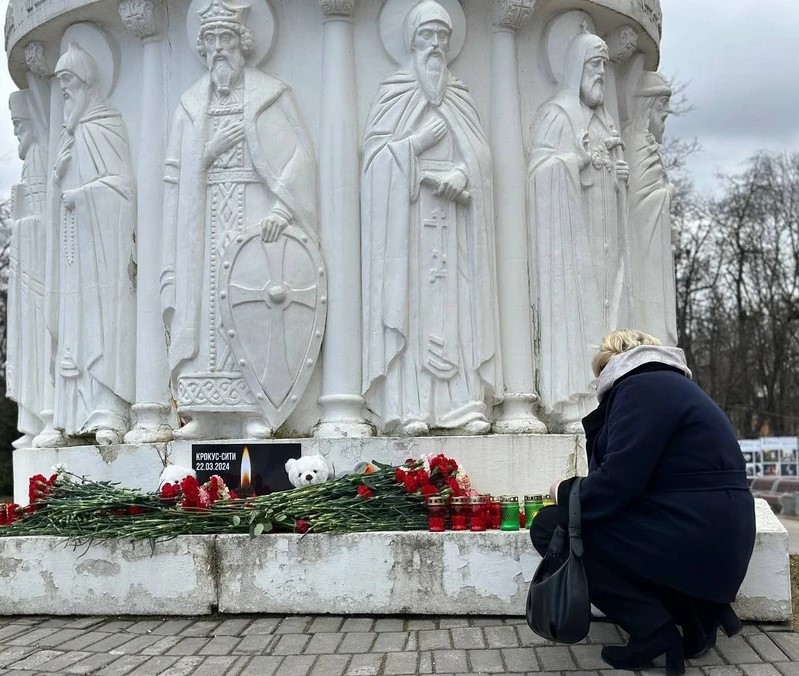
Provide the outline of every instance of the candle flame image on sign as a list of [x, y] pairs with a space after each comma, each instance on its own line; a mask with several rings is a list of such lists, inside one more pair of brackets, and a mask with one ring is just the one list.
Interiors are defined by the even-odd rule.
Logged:
[[251, 482], [251, 463], [248, 448], [245, 446], [242, 453], [241, 465], [240, 484], [240, 489], [249, 489]]
[[293, 488], [289, 481], [285, 468], [286, 460], [301, 457], [301, 444], [296, 442], [291, 443], [275, 442], [238, 444], [234, 443], [198, 443], [192, 445], [192, 466], [200, 483], [207, 481], [214, 475], [220, 476], [228, 487], [234, 490], [241, 496], [263, 495]]

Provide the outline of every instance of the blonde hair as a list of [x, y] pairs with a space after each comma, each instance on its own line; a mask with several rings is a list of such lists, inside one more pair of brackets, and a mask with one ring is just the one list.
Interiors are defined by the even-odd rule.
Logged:
[[620, 329], [610, 333], [603, 338], [591, 364], [594, 375], [597, 378], [612, 357], [642, 345], [661, 346], [661, 341], [655, 337], [641, 331], [630, 329]]

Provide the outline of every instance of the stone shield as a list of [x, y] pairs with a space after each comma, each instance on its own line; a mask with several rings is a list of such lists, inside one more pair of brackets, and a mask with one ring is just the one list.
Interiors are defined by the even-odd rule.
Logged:
[[309, 382], [318, 358], [324, 332], [327, 304], [326, 273], [322, 257], [316, 242], [297, 226], [288, 226], [274, 243], [262, 242], [260, 225], [240, 232], [225, 250], [219, 274], [219, 304], [224, 332], [243, 375], [272, 429], [277, 429], [285, 421], [297, 404]]

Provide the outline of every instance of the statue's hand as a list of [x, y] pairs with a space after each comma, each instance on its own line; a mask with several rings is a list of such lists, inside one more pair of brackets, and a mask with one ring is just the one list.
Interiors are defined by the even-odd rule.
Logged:
[[617, 180], [622, 184], [627, 184], [630, 175], [629, 166], [627, 162], [623, 160], [617, 160], [615, 164], [615, 169]]
[[263, 219], [260, 224], [262, 229], [261, 240], [268, 243], [276, 241], [289, 224], [289, 220], [283, 215], [273, 211], [269, 216]]
[[225, 119], [216, 131], [210, 141], [207, 143], [205, 156], [206, 162], [206, 166], [208, 166], [223, 153], [240, 142], [244, 139], [244, 127], [243, 122], [234, 122], [229, 119]]
[[65, 208], [70, 211], [74, 210], [76, 206], [76, 200], [79, 193], [79, 189], [74, 189], [72, 190], [66, 190], [62, 192], [62, 201]]
[[416, 146], [419, 153], [423, 152], [432, 147], [442, 140], [447, 132], [447, 126], [443, 119], [437, 117], [433, 120], [427, 123], [414, 137]]
[[450, 201], [456, 201], [464, 191], [468, 182], [464, 173], [460, 169], [455, 169], [447, 174], [441, 181], [439, 186], [434, 193]]
[[579, 169], [581, 170], [587, 167], [591, 163], [590, 148], [590, 136], [588, 130], [583, 130], [580, 137], [577, 155]]

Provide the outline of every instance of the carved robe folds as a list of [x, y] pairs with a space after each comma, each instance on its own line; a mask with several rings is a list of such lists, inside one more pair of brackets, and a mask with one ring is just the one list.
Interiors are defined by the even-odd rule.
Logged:
[[127, 405], [135, 401], [135, 266], [133, 251], [136, 199], [125, 124], [118, 112], [103, 102], [85, 110], [73, 133], [63, 130], [58, 150], [55, 170], [61, 193], [69, 195], [74, 202], [74, 209], [60, 201], [58, 349], [55, 367], [56, 404], [54, 426], [70, 435], [84, 435], [102, 428], [124, 432], [128, 425]]
[[18, 403], [18, 429], [25, 435], [34, 436], [41, 430], [42, 422], [39, 416], [43, 408], [44, 354], [45, 327], [44, 316], [45, 238], [43, 215], [46, 195], [46, 155], [41, 145], [35, 141], [28, 146], [24, 159], [21, 183], [14, 187], [14, 214], [10, 247], [8, 301], [8, 328], [7, 395]]
[[[384, 431], [391, 431], [410, 422], [432, 427], [469, 429], [470, 424], [484, 427], [491, 406], [502, 391], [498, 331], [491, 165], [491, 153], [466, 86], [451, 76], [440, 107], [431, 105], [411, 73], [400, 72], [384, 81], [369, 117], [363, 151], [362, 208], [364, 391], [368, 406], [381, 418]], [[444, 138], [420, 154], [412, 136], [438, 116], [448, 125]], [[467, 177], [466, 191], [454, 202], [434, 194], [441, 178], [455, 168]]]
[[[240, 86], [223, 99], [213, 91], [207, 74], [184, 94], [174, 117], [166, 163], [164, 234], [164, 266], [161, 289], [165, 321], [170, 330], [169, 359], [180, 412], [190, 415], [201, 412], [260, 412], [235, 360], [220, 321], [218, 278], [223, 254], [237, 233], [258, 223], [275, 209], [289, 217], [291, 223], [312, 234], [315, 229], [315, 170], [311, 146], [287, 85], [255, 69], [246, 66]], [[202, 151], [217, 127], [231, 123], [243, 123], [245, 138], [204, 167]], [[250, 326], [245, 330], [259, 332], [264, 327]]]
[[592, 76], [585, 74], [592, 59], [607, 59], [607, 47], [598, 37], [584, 32], [573, 39], [566, 56], [566, 63], [559, 93], [541, 108], [533, 126], [529, 178], [529, 217], [537, 255], [530, 258], [539, 280], [540, 392], [543, 409], [564, 432], [581, 432], [580, 419], [595, 406], [590, 361], [600, 340], [609, 331], [628, 325], [630, 312], [629, 273], [624, 254], [627, 209], [620, 199], [621, 186], [616, 167], [621, 151], [619, 135], [600, 98], [587, 104], [580, 93]]

